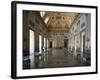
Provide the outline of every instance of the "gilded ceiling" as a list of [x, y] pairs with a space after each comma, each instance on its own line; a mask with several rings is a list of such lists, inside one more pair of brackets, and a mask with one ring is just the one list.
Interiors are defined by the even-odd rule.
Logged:
[[65, 32], [69, 31], [69, 29], [71, 25], [75, 19], [78, 15], [78, 13], [64, 12], [45, 12], [44, 16], [43, 14], [42, 16], [44, 20], [44, 21], [46, 24], [49, 32]]

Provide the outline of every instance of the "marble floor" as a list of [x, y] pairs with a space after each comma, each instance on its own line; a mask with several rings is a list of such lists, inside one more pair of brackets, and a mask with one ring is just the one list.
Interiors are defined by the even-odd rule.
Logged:
[[40, 60], [35, 64], [37, 64], [36, 68], [50, 68], [65, 67], [72, 67], [81, 66], [85, 66], [90, 65], [90, 64], [86, 62], [82, 59], [80, 55], [78, 56], [74, 54], [76, 53], [69, 53], [67, 52], [63, 49], [50, 49], [50, 50], [44, 53], [40, 56], [38, 60]]
[[[88, 62], [83, 60], [83, 57], [82, 59], [80, 55], [75, 55], [75, 53], [69, 53], [67, 52], [63, 49], [49, 49], [48, 51], [44, 52], [39, 56], [35, 58], [35, 62], [34, 63], [35, 63], [33, 67], [31, 67], [32, 69], [36, 68], [34, 69], [45, 68], [52, 68], [67, 67], [71, 67], [86, 66], [90, 66], [90, 61], [88, 61]], [[33, 63], [32, 63], [29, 65], [33, 65]]]

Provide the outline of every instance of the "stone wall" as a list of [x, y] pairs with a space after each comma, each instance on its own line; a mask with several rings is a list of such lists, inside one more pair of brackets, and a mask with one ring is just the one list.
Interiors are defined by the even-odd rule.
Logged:
[[[43, 39], [44, 37], [47, 38], [48, 38], [48, 33], [47, 28], [42, 18], [41, 17], [39, 12], [37, 11], [23, 11], [23, 51], [25, 52], [29, 52], [29, 30], [30, 30], [34, 31], [35, 35], [35, 51], [38, 52], [39, 50], [39, 35], [41, 35]], [[44, 43], [42, 41], [42, 47]]]
[[[68, 38], [68, 47], [70, 50], [74, 49], [76, 51], [78, 49], [83, 52], [83, 45], [85, 45], [85, 49], [84, 47], [85, 50], [90, 49], [91, 43], [91, 38], [90, 40], [91, 36], [90, 34], [91, 32], [91, 27], [90, 23], [91, 19], [90, 21], [91, 15], [86, 13], [85, 15], [85, 13], [81, 13], [74, 22], [71, 27], [69, 33], [70, 34]], [[83, 34], [85, 37], [85, 42], [84, 43], [86, 44], [83, 44]]]

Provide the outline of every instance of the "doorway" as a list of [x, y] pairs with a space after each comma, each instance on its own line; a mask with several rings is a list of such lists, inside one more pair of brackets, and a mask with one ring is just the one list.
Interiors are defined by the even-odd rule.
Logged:
[[85, 35], [83, 35], [83, 54], [85, 51]]
[[52, 48], [52, 42], [50, 42], [50, 48]]
[[85, 52], [85, 32], [84, 30], [81, 34], [81, 40], [80, 38], [81, 42], [81, 57], [83, 57], [83, 53]]
[[64, 39], [64, 48], [68, 48], [68, 40], [66, 39]]

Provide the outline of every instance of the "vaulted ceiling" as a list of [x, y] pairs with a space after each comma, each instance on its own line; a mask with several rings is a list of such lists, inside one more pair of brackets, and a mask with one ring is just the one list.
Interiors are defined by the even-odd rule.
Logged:
[[43, 17], [44, 21], [46, 24], [49, 32], [68, 32], [71, 25], [75, 19], [78, 15], [78, 13], [64, 12], [45, 12], [45, 15]]

